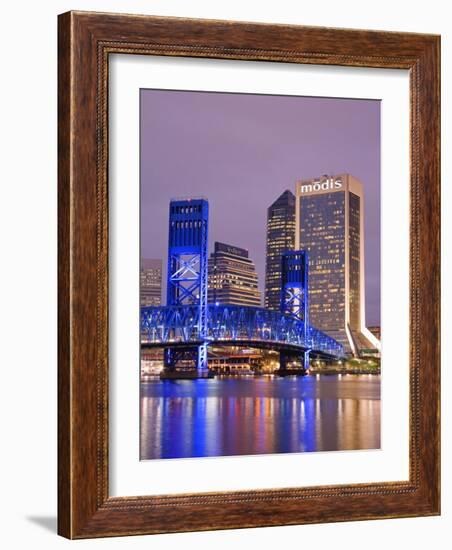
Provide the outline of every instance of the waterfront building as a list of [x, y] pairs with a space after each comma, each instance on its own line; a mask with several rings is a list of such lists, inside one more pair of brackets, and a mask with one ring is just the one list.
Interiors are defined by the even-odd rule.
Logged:
[[157, 306], [161, 305], [162, 281], [162, 260], [158, 259], [141, 259], [140, 284], [140, 306]]
[[323, 176], [319, 178], [298, 181], [296, 185], [295, 248], [307, 250], [309, 258], [309, 318], [312, 325], [328, 334], [343, 344], [345, 352], [358, 356], [361, 350], [380, 349], [380, 341], [366, 328], [365, 313], [364, 229], [364, 195], [362, 183], [350, 174], [342, 174], [334, 176]]
[[219, 351], [213, 351], [209, 353], [209, 369], [217, 374], [240, 375], [254, 374], [256, 372], [261, 368], [263, 353], [258, 350], [235, 350], [227, 347], [225, 350]]
[[295, 197], [291, 191], [285, 190], [270, 206], [267, 211], [266, 246], [265, 300], [265, 307], [274, 310], [279, 310], [281, 301], [281, 267], [282, 255], [288, 251], [294, 250], [295, 246]]
[[151, 377], [159, 376], [163, 369], [164, 364], [163, 361], [163, 349], [143, 349], [141, 352], [141, 366], [140, 370], [141, 374], [141, 380], [145, 381]]
[[214, 251], [210, 256], [208, 263], [208, 303], [239, 305], [260, 307], [261, 303], [261, 299], [260, 292], [258, 288], [258, 278], [254, 262], [249, 258], [249, 254], [247, 250], [223, 243], [219, 242], [215, 242]]

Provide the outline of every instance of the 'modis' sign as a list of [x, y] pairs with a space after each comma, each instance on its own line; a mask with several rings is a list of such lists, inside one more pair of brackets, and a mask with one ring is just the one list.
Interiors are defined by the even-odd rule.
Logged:
[[318, 180], [314, 180], [310, 183], [304, 183], [300, 185], [300, 194], [309, 193], [321, 191], [336, 190], [342, 188], [343, 184], [341, 178], [324, 177]]

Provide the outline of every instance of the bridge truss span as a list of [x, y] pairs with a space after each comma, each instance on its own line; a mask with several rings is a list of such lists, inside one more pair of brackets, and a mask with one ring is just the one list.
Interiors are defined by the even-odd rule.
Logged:
[[196, 345], [203, 340], [211, 344], [246, 342], [251, 346], [255, 343], [258, 347], [273, 343], [277, 349], [284, 349], [284, 347], [297, 348], [301, 351], [310, 350], [317, 353], [334, 357], [340, 357], [344, 354], [342, 347], [337, 341], [314, 327], [305, 328], [304, 322], [282, 312], [257, 307], [208, 304], [206, 329], [200, 332], [200, 320], [201, 308], [197, 305], [179, 305], [155, 307], [142, 307], [141, 312], [141, 327], [142, 341], [148, 345], [165, 347], [185, 344]]

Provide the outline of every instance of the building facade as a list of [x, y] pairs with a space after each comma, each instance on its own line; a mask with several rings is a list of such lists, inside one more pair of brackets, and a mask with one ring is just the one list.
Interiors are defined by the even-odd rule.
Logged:
[[296, 185], [296, 209], [295, 248], [307, 250], [309, 258], [309, 318], [312, 325], [334, 337], [343, 345], [346, 352], [358, 356], [363, 349], [380, 348], [380, 342], [365, 326], [365, 282], [364, 259], [364, 197], [362, 183], [348, 173], [335, 176], [324, 176], [314, 179], [298, 181]]
[[162, 260], [156, 259], [141, 259], [140, 284], [140, 306], [160, 306], [162, 301], [161, 299], [162, 289]]
[[258, 278], [254, 262], [250, 258], [247, 250], [219, 242], [215, 242], [214, 251], [210, 256], [208, 263], [208, 302], [211, 303], [252, 306], [260, 307], [261, 303], [261, 296], [258, 287]]
[[281, 297], [281, 267], [282, 255], [288, 251], [294, 250], [295, 246], [295, 197], [292, 192], [286, 189], [267, 210], [266, 253], [265, 294], [265, 307], [269, 309], [276, 310], [280, 309]]

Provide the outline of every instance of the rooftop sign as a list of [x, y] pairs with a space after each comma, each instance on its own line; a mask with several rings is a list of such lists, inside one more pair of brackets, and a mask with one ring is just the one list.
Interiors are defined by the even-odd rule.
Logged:
[[224, 252], [229, 254], [246, 258], [248, 258], [248, 251], [244, 249], [223, 243], [219, 242], [215, 242], [215, 252]]
[[343, 188], [343, 183], [341, 178], [337, 177], [331, 177], [325, 176], [317, 180], [312, 180], [308, 182], [300, 182], [299, 184], [300, 194], [333, 190], [337, 190]]

